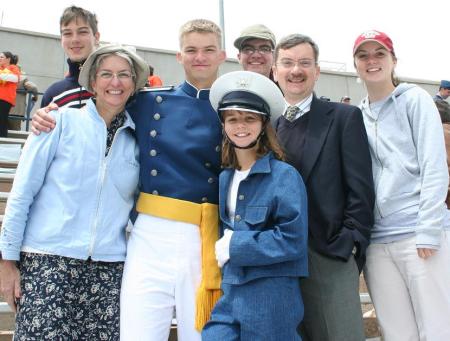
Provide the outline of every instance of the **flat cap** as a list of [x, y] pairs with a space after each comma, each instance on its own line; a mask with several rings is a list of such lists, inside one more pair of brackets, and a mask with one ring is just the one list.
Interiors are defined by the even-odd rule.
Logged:
[[240, 51], [242, 44], [245, 40], [252, 39], [260, 39], [267, 40], [271, 42], [272, 48], [274, 48], [276, 44], [275, 34], [268, 28], [264, 25], [260, 24], [256, 24], [243, 29], [240, 35], [234, 42], [234, 46]]
[[450, 89], [450, 81], [446, 80], [441, 80], [440, 85], [441, 88]]

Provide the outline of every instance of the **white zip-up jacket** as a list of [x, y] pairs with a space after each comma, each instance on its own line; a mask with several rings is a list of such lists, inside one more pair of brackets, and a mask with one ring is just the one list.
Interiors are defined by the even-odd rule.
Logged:
[[[416, 234], [416, 244], [421, 247], [429, 245], [439, 247], [445, 212], [445, 200], [449, 181], [443, 132], [439, 114], [431, 96], [427, 92], [415, 85], [403, 83], [398, 85], [384, 104], [377, 115], [370, 110], [368, 98], [363, 99], [360, 106], [362, 111], [369, 141], [376, 197], [375, 212], [375, 225], [372, 233], [378, 237], [384, 237], [397, 234], [412, 232]], [[418, 207], [416, 226], [401, 227], [402, 231], [395, 231], [398, 227], [377, 231], [377, 222], [381, 221], [388, 216], [395, 214], [401, 215], [401, 211], [414, 206]]]
[[81, 259], [91, 258], [97, 261], [124, 261], [126, 254], [125, 230], [135, 198], [139, 175], [138, 148], [132, 131], [134, 124], [127, 112], [125, 124], [118, 129], [114, 137], [109, 153], [105, 156], [107, 129], [104, 121], [99, 115], [93, 102], [89, 100], [86, 106], [81, 109], [70, 108], [52, 112], [56, 121], [56, 128], [48, 134], [42, 133], [38, 136], [30, 135], [24, 147], [6, 209], [0, 241], [0, 247], [3, 259], [18, 260], [20, 251], [25, 248], [56, 255]]

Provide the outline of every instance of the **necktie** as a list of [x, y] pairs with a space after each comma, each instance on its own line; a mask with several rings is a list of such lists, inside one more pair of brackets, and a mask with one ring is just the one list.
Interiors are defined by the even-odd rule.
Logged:
[[295, 120], [296, 116], [300, 111], [299, 107], [295, 106], [288, 106], [284, 114], [284, 117], [291, 122]]

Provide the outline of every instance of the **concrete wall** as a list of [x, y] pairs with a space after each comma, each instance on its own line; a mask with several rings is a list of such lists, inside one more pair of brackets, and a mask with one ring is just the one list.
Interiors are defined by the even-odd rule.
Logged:
[[[37, 84], [40, 92], [44, 92], [47, 87], [54, 82], [63, 78], [67, 70], [66, 58], [60, 45], [59, 36], [35, 32], [0, 27], [0, 47], [2, 51], [10, 51], [19, 56], [19, 64], [26, 72], [30, 80]], [[365, 92], [362, 84], [358, 82], [355, 73], [347, 72], [339, 72], [322, 69], [320, 77], [315, 89], [317, 95], [329, 97], [333, 101], [339, 101], [343, 95], [351, 96], [353, 104], [357, 104], [363, 97]], [[161, 77], [165, 85], [178, 84], [184, 79], [182, 66], [175, 60], [175, 52], [138, 46], [137, 50], [140, 55], [155, 68], [155, 73]], [[439, 82], [404, 78], [402, 80], [418, 84], [432, 95], [437, 93]], [[229, 59], [221, 66], [220, 74], [241, 69], [236, 59]]]

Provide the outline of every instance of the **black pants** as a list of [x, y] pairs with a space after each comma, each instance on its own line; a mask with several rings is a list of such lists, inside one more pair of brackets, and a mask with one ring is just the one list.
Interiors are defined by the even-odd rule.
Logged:
[[8, 102], [1, 100], [0, 101], [0, 137], [7, 137], [8, 127], [8, 118], [9, 112], [12, 106], [12, 104]]

